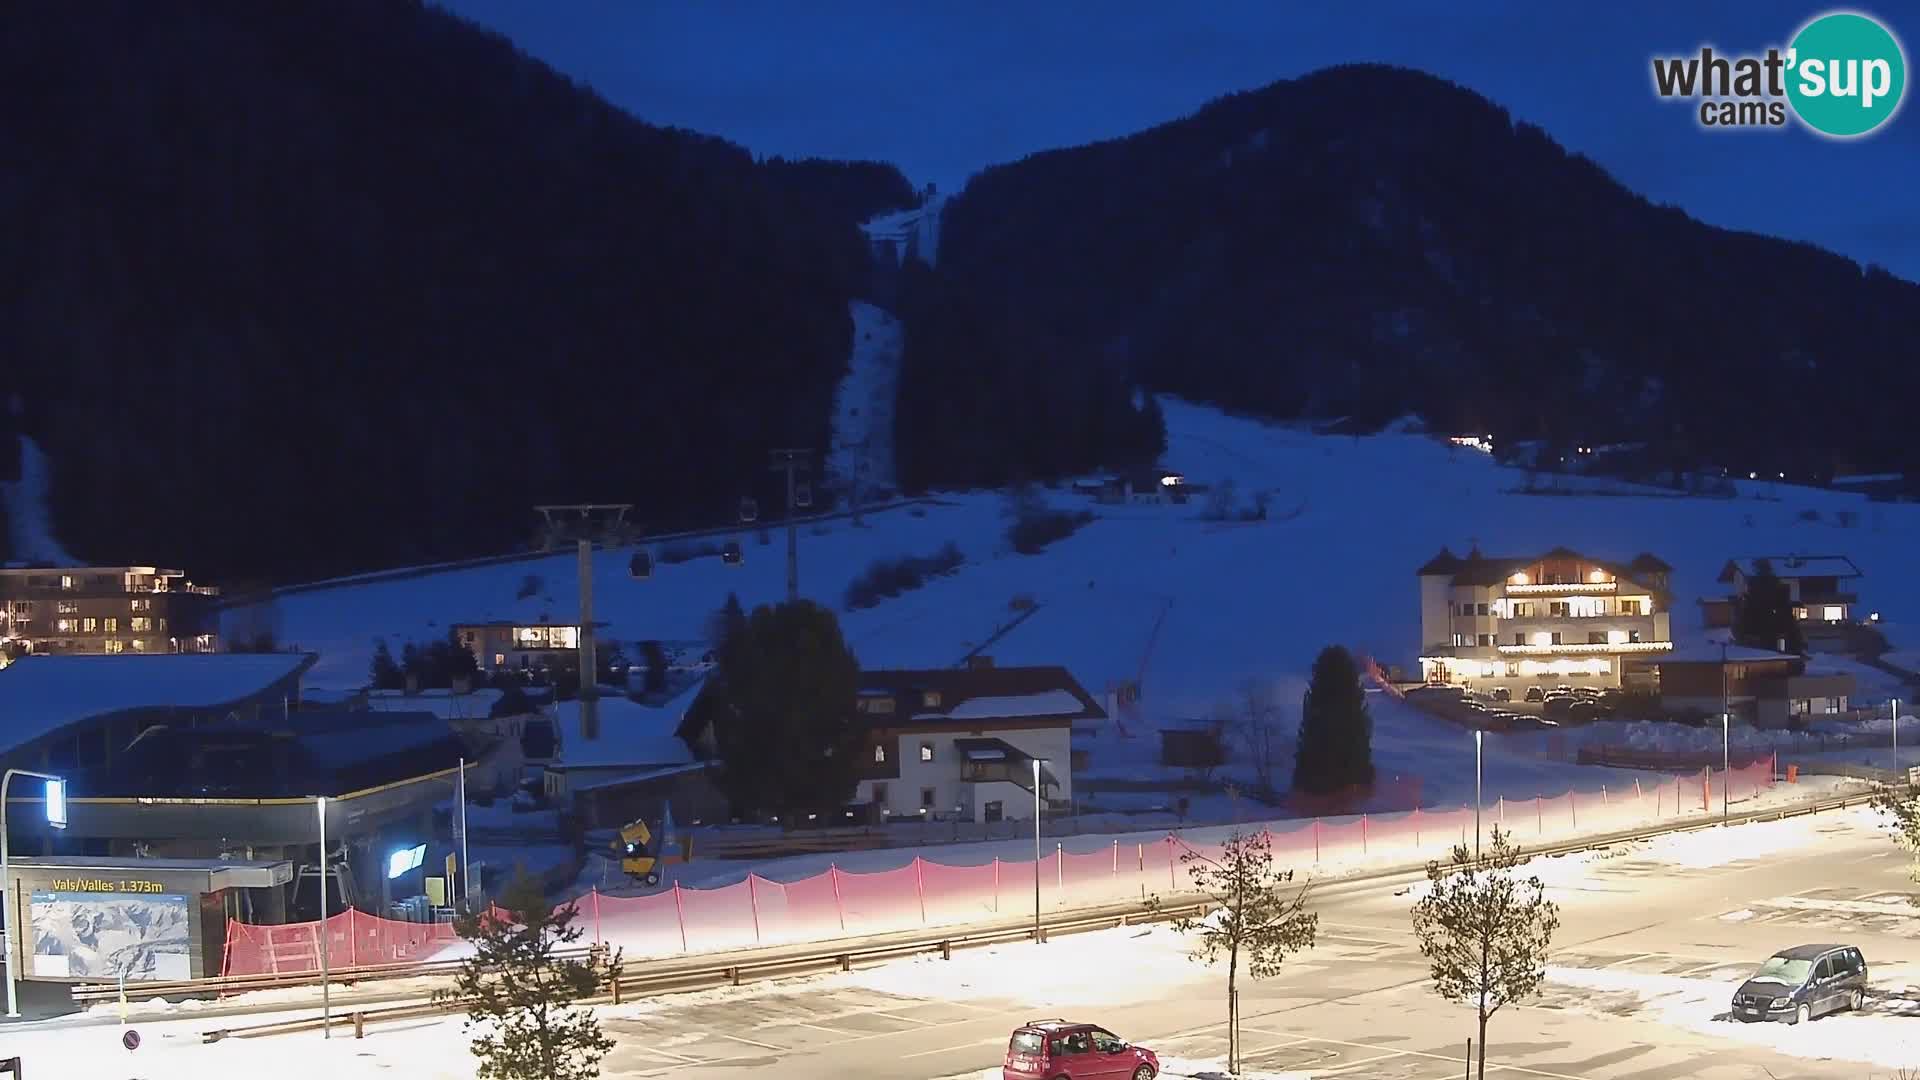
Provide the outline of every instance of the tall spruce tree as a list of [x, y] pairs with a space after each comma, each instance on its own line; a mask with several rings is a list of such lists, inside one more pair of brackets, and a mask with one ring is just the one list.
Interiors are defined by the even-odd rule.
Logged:
[[709, 678], [690, 712], [682, 737], [694, 742], [702, 732], [710, 734], [721, 764], [719, 783], [737, 815], [775, 814], [786, 818], [800, 811], [834, 809], [851, 797], [855, 786], [860, 733], [852, 716], [859, 668], [832, 611], [805, 599], [772, 607], [762, 606], [724, 632], [717, 671]]
[[1371, 721], [1356, 661], [1343, 646], [1328, 646], [1317, 656], [1303, 703], [1293, 782], [1294, 790], [1311, 794], [1325, 794], [1373, 782], [1374, 771], [1371, 759]]
[[1769, 560], [1756, 560], [1754, 575], [1747, 578], [1745, 591], [1735, 602], [1733, 637], [1736, 644], [1767, 650], [1779, 649], [1784, 641], [1786, 652], [1801, 654], [1806, 652], [1805, 639], [1794, 613], [1788, 584], [1776, 576]]
[[395, 660], [385, 638], [377, 640], [373, 657], [370, 663], [370, 684], [374, 690], [396, 690], [404, 688], [405, 678], [400, 666]]

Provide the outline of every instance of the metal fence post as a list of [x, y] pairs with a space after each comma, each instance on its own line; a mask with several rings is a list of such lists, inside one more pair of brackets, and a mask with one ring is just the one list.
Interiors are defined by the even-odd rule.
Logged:
[[682, 896], [682, 887], [679, 882], [675, 880], [673, 888], [673, 894], [674, 898], [683, 954], [689, 951], [684, 916], [684, 908]]

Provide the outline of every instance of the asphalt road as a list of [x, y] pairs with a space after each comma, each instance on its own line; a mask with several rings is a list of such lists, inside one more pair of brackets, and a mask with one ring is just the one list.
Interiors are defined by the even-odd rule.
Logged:
[[[1153, 973], [1119, 1005], [1095, 1005], [1023, 992], [1020, 954], [1014, 951], [991, 993], [950, 1001], [934, 990], [918, 995], [806, 981], [744, 997], [661, 998], [645, 1016], [607, 1022], [618, 1046], [602, 1067], [607, 1078], [696, 1076], [713, 1080], [767, 1076], [894, 1080], [968, 1075], [999, 1064], [1010, 1028], [1037, 1015], [1091, 1020], [1165, 1055], [1207, 1059], [1224, 1053], [1224, 980], [1196, 966], [1190, 974]], [[1883, 905], [1911, 891], [1904, 860], [1888, 841], [1836, 815], [1815, 845], [1706, 868], [1685, 868], [1628, 853], [1606, 859], [1551, 889], [1563, 915], [1553, 962], [1557, 965], [1724, 979], [1729, 993], [1746, 972], [1779, 947], [1839, 939], [1860, 946], [1879, 976], [1920, 964], [1920, 919]], [[1404, 882], [1326, 892], [1317, 905], [1322, 921], [1319, 945], [1271, 981], [1242, 981], [1242, 1025], [1249, 1041], [1248, 1067], [1391, 1080], [1459, 1078], [1472, 1016], [1435, 998], [1409, 929]], [[1886, 1072], [1855, 1062], [1804, 1059], [1741, 1040], [1669, 1026], [1639, 1015], [1610, 1015], [1596, 997], [1561, 988], [1496, 1015], [1490, 1030], [1489, 1073], [1560, 1080], [1786, 1080], [1793, 1077], [1861, 1078]], [[1036, 965], [1048, 964], [1048, 946], [1027, 946]], [[1816, 1025], [1859, 1023], [1843, 1014]]]

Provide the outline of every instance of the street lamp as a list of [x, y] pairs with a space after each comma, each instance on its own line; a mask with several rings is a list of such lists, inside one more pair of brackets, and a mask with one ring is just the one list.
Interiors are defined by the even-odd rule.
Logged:
[[8, 769], [0, 779], [0, 889], [6, 893], [0, 900], [0, 937], [4, 938], [7, 951], [5, 959], [7, 1016], [11, 1018], [19, 1018], [15, 974], [19, 950], [16, 945], [13, 922], [14, 890], [11, 884], [9, 838], [6, 819], [7, 789], [16, 774], [46, 780], [45, 805], [48, 824], [55, 828], [64, 829], [67, 825], [65, 780], [57, 776], [24, 769]]
[[1041, 889], [1040, 880], [1042, 812], [1041, 783], [1042, 759], [1034, 758], [1032, 762], [1033, 770], [1034, 814], [1035, 827], [1034, 836], [1034, 860], [1033, 864], [1035, 907], [1034, 915], [1035, 937], [1035, 944], [1043, 942], [1041, 923]]
[[1898, 756], [1898, 708], [1899, 700], [1895, 698], [1891, 700], [1892, 710], [1892, 737], [1893, 767], [1897, 772], [1900, 767]]
[[1483, 800], [1482, 791], [1482, 748], [1484, 731], [1475, 730], [1474, 736], [1476, 755], [1476, 790], [1475, 813], [1475, 860], [1480, 858], [1481, 833], [1481, 817]]
[[1729, 815], [1730, 779], [1730, 713], [1722, 712], [1723, 728], [1723, 770], [1722, 785], [1723, 807], [1723, 824], [1727, 823]]
[[321, 796], [316, 799], [319, 830], [319, 870], [320, 920], [317, 928], [322, 978], [323, 1016], [323, 1039], [331, 1039], [330, 1009], [330, 935], [328, 931], [327, 862], [326, 821], [327, 797]]

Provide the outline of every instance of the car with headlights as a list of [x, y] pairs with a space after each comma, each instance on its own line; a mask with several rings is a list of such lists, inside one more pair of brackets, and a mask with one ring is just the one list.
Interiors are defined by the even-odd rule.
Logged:
[[1153, 1080], [1160, 1072], [1159, 1059], [1153, 1050], [1131, 1045], [1114, 1034], [1093, 1024], [1056, 1019], [1030, 1021], [1012, 1031], [1002, 1070], [1003, 1080]]
[[1783, 950], [1767, 960], [1742, 984], [1733, 996], [1730, 1015], [1741, 1021], [1782, 1020], [1790, 1024], [1803, 1023], [1832, 1012], [1861, 1009], [1869, 973], [1863, 956], [1856, 946], [1830, 945], [1805, 945]]

